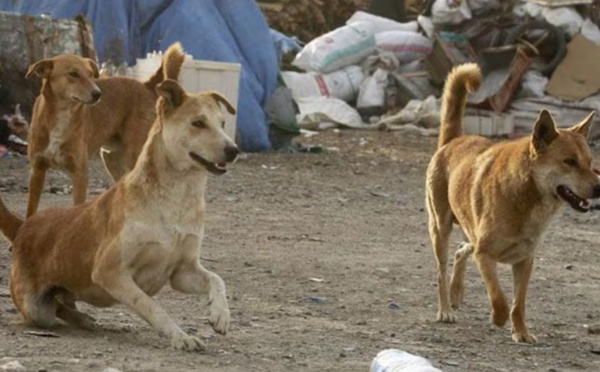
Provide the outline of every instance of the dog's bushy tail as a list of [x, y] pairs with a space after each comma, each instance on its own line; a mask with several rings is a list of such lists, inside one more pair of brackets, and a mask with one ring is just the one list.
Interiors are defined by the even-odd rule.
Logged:
[[23, 223], [23, 220], [8, 210], [0, 197], [0, 232], [12, 243], [16, 236], [19, 229]]
[[169, 47], [163, 56], [162, 62], [160, 67], [153, 76], [144, 83], [147, 87], [153, 91], [155, 91], [156, 86], [166, 79], [178, 80], [180, 71], [185, 60], [185, 55], [181, 43], [177, 42], [169, 46]]
[[468, 93], [475, 92], [479, 87], [481, 83], [482, 77], [480, 69], [478, 65], [474, 63], [468, 63], [454, 67], [448, 76], [445, 84], [442, 99], [440, 132], [438, 145], [440, 148], [455, 138], [462, 136], [462, 122], [465, 110], [467, 97]]

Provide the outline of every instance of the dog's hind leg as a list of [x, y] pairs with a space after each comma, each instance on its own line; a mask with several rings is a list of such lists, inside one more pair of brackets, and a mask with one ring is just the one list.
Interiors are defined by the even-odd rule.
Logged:
[[24, 299], [24, 306], [20, 307], [20, 309], [25, 320], [32, 325], [43, 328], [52, 328], [56, 323], [56, 316], [57, 304], [52, 293], [45, 292], [40, 294], [28, 293]]
[[226, 297], [225, 285], [223, 281], [217, 274], [206, 269], [201, 265], [198, 258], [181, 266], [175, 271], [171, 278], [171, 286], [175, 289], [184, 293], [205, 294], [209, 294], [209, 302], [210, 310], [209, 321], [215, 331], [221, 334], [226, 334], [229, 328], [230, 322], [230, 313]]
[[108, 151], [101, 148], [100, 154], [106, 170], [114, 183], [115, 183], [126, 174], [129, 170], [124, 163], [123, 159], [123, 155], [120, 150], [112, 151]]
[[506, 299], [499, 282], [497, 275], [497, 263], [478, 247], [476, 250], [475, 257], [480, 273], [487, 289], [488, 295], [492, 310], [491, 319], [492, 323], [501, 328], [506, 322], [509, 316], [509, 310]]
[[450, 284], [450, 295], [452, 307], [456, 309], [459, 308], [463, 301], [464, 295], [464, 277], [468, 259], [474, 251], [474, 247], [471, 243], [463, 242], [459, 250], [456, 251], [454, 258], [454, 263], [453, 272]]
[[68, 293], [62, 293], [57, 300], [57, 308], [56, 315], [61, 319], [70, 324], [83, 329], [95, 329], [95, 319], [88, 315], [77, 310], [75, 302], [72, 294]]
[[[427, 203], [429, 215], [429, 232], [433, 247], [437, 265], [438, 297], [438, 311], [437, 320], [443, 322], [455, 322], [455, 318], [452, 312], [450, 302], [450, 294], [448, 286], [447, 264], [448, 258], [448, 245], [453, 223], [453, 215], [446, 195], [431, 195], [436, 193], [436, 187], [430, 186], [427, 191]], [[442, 188], [437, 188], [437, 190], [442, 190]]]
[[537, 341], [535, 337], [529, 333], [525, 321], [525, 304], [527, 289], [533, 267], [533, 256], [512, 266], [513, 275], [514, 295], [514, 302], [511, 310], [512, 330], [512, 337], [515, 342], [535, 343]]

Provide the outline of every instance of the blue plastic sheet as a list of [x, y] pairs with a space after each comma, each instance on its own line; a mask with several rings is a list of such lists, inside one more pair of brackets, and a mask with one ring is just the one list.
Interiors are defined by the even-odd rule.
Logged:
[[240, 134], [243, 150], [255, 152], [269, 150], [268, 127], [264, 106], [276, 87], [278, 69], [277, 58], [272, 36], [261, 12], [254, 0], [0, 0], [0, 11], [31, 15], [46, 14], [54, 18], [72, 18], [81, 13], [93, 24], [95, 45], [100, 63], [110, 60], [125, 60], [130, 65], [135, 64], [135, 58], [144, 58], [148, 52], [165, 49], [173, 42], [180, 41], [187, 53], [191, 54], [195, 59], [241, 63], [242, 67], [239, 91], [237, 128]]

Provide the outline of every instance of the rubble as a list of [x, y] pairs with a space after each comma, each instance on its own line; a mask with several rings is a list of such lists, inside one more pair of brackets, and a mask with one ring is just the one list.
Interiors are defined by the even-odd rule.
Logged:
[[[436, 133], [440, 117], [430, 110], [420, 110], [415, 107], [431, 107], [432, 98], [439, 97], [446, 76], [455, 65], [467, 62], [476, 62], [481, 66], [484, 77], [480, 90], [469, 98], [469, 109], [465, 122], [465, 132], [490, 136], [509, 136], [528, 130], [540, 107], [547, 104], [563, 125], [573, 124], [594, 109], [600, 108], [600, 72], [594, 63], [600, 56], [600, 15], [587, 0], [548, 0], [524, 1], [468, 0], [453, 2], [438, 0], [421, 4], [422, 12], [408, 17], [417, 20], [403, 23], [366, 13], [351, 0], [337, 6], [348, 19], [344, 22], [338, 18], [318, 35], [313, 35], [291, 63], [297, 72], [281, 72], [300, 108], [299, 122], [310, 129], [322, 129], [337, 125], [354, 128], [388, 130], [410, 129], [427, 136]], [[302, 12], [320, 13], [312, 17], [324, 26], [330, 14], [323, 10], [324, 2], [304, 0], [292, 4], [288, 1], [275, 1], [281, 10], [291, 7], [300, 20]], [[291, 36], [305, 37], [296, 25], [285, 28], [272, 21], [271, 26]], [[293, 81], [292, 76], [309, 77], [303, 87]], [[345, 6], [353, 7], [356, 12], [350, 17]], [[311, 9], [305, 9], [309, 4], [316, 5]], [[319, 126], [318, 120], [328, 122]]]
[[270, 27], [275, 29], [288, 35], [295, 35], [302, 41], [307, 42], [344, 24], [349, 17], [357, 10], [366, 9], [371, 1], [367, 0], [258, 0], [259, 5], [265, 16]]

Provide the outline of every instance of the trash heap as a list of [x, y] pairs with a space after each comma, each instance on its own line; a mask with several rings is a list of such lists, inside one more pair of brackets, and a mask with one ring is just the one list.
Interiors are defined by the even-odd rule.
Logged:
[[[412, 130], [427, 135], [437, 134], [440, 104], [439, 99], [445, 78], [453, 66], [465, 62], [478, 62], [485, 77], [480, 90], [471, 96], [464, 125], [466, 132], [490, 136], [516, 135], [529, 132], [541, 107], [549, 109], [560, 126], [569, 126], [584, 118], [592, 110], [600, 110], [600, 48], [599, 13], [590, 0], [539, 0], [520, 2], [489, 0], [468, 0], [456, 3], [451, 0], [431, 0], [416, 20], [402, 23], [360, 11], [355, 12], [343, 25], [313, 39], [304, 45], [273, 30], [277, 48], [280, 52], [281, 78], [297, 105], [299, 126], [306, 129], [323, 129], [336, 126], [365, 129], [392, 130]], [[600, 130], [591, 136], [600, 137]]]
[[301, 40], [311, 40], [344, 24], [347, 18], [351, 16], [357, 9], [366, 9], [370, 0], [258, 0], [258, 4], [269, 24], [273, 28], [287, 35], [293, 35], [297, 37]]

